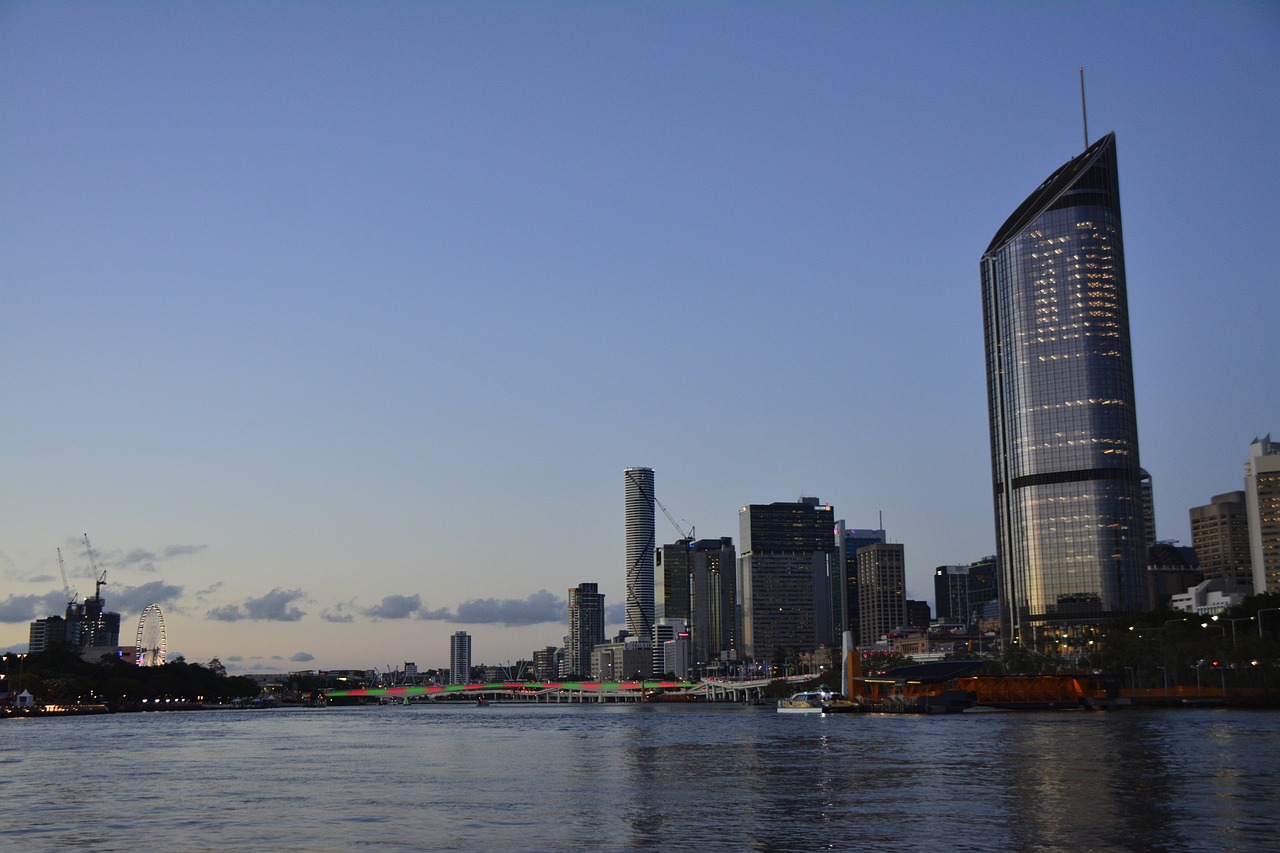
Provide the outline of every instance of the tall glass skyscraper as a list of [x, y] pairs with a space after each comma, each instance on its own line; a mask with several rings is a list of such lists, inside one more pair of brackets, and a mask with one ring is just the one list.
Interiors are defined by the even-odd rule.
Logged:
[[654, 572], [656, 547], [654, 473], [651, 468], [633, 467], [625, 469], [626, 603], [626, 626], [629, 633], [644, 643], [652, 643], [655, 620]]
[[981, 258], [981, 267], [995, 513], [1005, 638], [1048, 651], [1069, 652], [1092, 625], [1146, 609], [1144, 510], [1132, 370], [1115, 138], [1109, 133], [1053, 173], [1004, 223]]

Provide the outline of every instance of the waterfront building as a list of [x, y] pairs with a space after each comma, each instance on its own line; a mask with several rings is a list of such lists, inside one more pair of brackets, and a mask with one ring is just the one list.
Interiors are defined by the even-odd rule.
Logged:
[[1017, 208], [996, 233], [981, 260], [981, 270], [996, 536], [1005, 639], [1050, 651], [1060, 651], [1095, 625], [1146, 609], [1144, 503], [1135, 408], [1115, 137], [1109, 133], [1058, 169]]
[[737, 556], [732, 537], [722, 537], [718, 539], [701, 539], [691, 544], [690, 615], [690, 654], [694, 663], [700, 666], [714, 662], [725, 662], [737, 659]]
[[650, 677], [653, 666], [651, 642], [644, 641], [640, 638], [630, 636], [628, 631], [623, 630], [610, 642], [598, 644], [592, 648], [589, 669], [583, 674], [584, 678], [604, 682], [642, 680]]
[[560, 673], [560, 664], [564, 656], [563, 650], [552, 645], [533, 651], [533, 680], [539, 682], [549, 682], [558, 680]]
[[[660, 548], [656, 556], [656, 593], [658, 624], [680, 620], [687, 622], [694, 664], [700, 665], [736, 659], [737, 626], [736, 611], [736, 582], [737, 566], [736, 551], [731, 536], [718, 539], [693, 540], [686, 538]], [[666, 672], [661, 639], [655, 636], [655, 672]]]
[[664, 657], [662, 671], [664, 675], [668, 673], [672, 674], [676, 680], [684, 681], [689, 678], [691, 666], [691, 652], [690, 633], [682, 630], [663, 642]]
[[689, 621], [690, 615], [693, 539], [683, 538], [674, 543], [662, 545], [655, 553], [655, 621], [659, 622], [664, 619], [677, 619]]
[[471, 637], [467, 632], [459, 630], [450, 637], [450, 684], [457, 685], [463, 685], [470, 682], [471, 662]]
[[626, 627], [632, 636], [651, 643], [655, 618], [655, 595], [654, 564], [656, 549], [654, 471], [650, 468], [632, 467], [624, 470], [625, 496], [626, 605]]
[[968, 597], [968, 565], [947, 565], [935, 567], [934, 590], [937, 620], [963, 624], [967, 622]]
[[1189, 508], [1192, 547], [1205, 579], [1223, 578], [1232, 589], [1253, 589], [1253, 570], [1250, 552], [1248, 512], [1246, 506], [1246, 496], [1243, 490], [1212, 496], [1210, 504]]
[[104, 600], [99, 593], [91, 597], [85, 597], [83, 602], [72, 601], [67, 604], [64, 616], [51, 616], [30, 622], [28, 651], [32, 653], [46, 650], [51, 644], [65, 644], [81, 651], [103, 649], [108, 653], [118, 649], [121, 618], [119, 613], [106, 611]]
[[1157, 543], [1156, 533], [1153, 484], [1151, 475], [1144, 469], [1140, 469], [1140, 486], [1142, 501], [1144, 526], [1143, 526], [1145, 538], [1144, 544], [1148, 549]]
[[1261, 439], [1256, 439], [1250, 446], [1250, 456], [1246, 463], [1245, 487], [1254, 593], [1263, 593], [1280, 592], [1280, 446], [1272, 442], [1269, 434]]
[[927, 632], [932, 622], [932, 613], [928, 601], [905, 599], [905, 609], [906, 617], [904, 625], [918, 629], [923, 632]]
[[568, 616], [569, 632], [566, 638], [566, 674], [586, 678], [592, 673], [592, 649], [605, 641], [604, 594], [599, 593], [597, 583], [582, 583], [568, 590]]
[[817, 498], [803, 497], [796, 501], [741, 507], [739, 515], [741, 554], [738, 564], [742, 602], [742, 653], [761, 662], [774, 660], [775, 664], [833, 642], [831, 570], [836, 553], [832, 534], [834, 519], [832, 507], [820, 505]]
[[905, 559], [904, 546], [900, 543], [876, 543], [859, 549], [857, 553], [859, 600], [860, 609], [859, 618], [862, 646], [876, 643], [896, 629], [908, 626], [905, 592]]
[[989, 556], [968, 565], [956, 565], [940, 566], [935, 569], [934, 588], [937, 620], [968, 625], [975, 624], [984, 606], [998, 598], [995, 557]]
[[833, 579], [833, 621], [836, 627], [837, 640], [846, 631], [852, 632], [854, 645], [861, 643], [859, 611], [857, 552], [860, 548], [873, 544], [887, 542], [884, 529], [860, 528], [850, 528], [842, 518], [835, 526], [836, 549], [835, 563], [837, 570]]

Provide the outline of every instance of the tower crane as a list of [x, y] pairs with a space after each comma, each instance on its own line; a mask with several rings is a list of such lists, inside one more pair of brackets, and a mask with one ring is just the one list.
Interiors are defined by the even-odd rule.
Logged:
[[64, 591], [64, 596], [69, 605], [73, 605], [76, 601], [76, 593], [70, 586], [60, 549], [57, 549], [57, 561], [60, 571], [63, 583]]
[[91, 574], [94, 578], [95, 582], [95, 599], [100, 601], [101, 597], [100, 593], [101, 587], [106, 585], [106, 569], [102, 570], [100, 574], [92, 553], [89, 539], [86, 532], [83, 538], [90, 564]]
[[676, 520], [668, 509], [654, 495], [654, 502], [677, 530], [681, 534], [681, 538], [691, 540], [695, 539], [696, 527], [691, 524], [687, 533]]

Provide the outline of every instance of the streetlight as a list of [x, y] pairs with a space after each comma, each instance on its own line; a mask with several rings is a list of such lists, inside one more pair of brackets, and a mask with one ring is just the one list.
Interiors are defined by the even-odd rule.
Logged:
[[1222, 618], [1231, 623], [1233, 646], [1237, 644], [1237, 638], [1235, 626], [1235, 622], [1246, 621], [1250, 621], [1255, 617], [1231, 618], [1222, 617], [1219, 615], [1215, 614], [1212, 618], [1215, 622], [1221, 618]]
[[17, 655], [20, 665], [20, 671], [17, 690], [18, 688], [19, 694], [23, 688], [23, 672], [26, 654], [24, 652]]
[[1219, 625], [1214, 625], [1209, 622], [1204, 622], [1200, 624], [1202, 628], [1217, 627], [1222, 631], [1223, 638], [1225, 641], [1226, 631], [1225, 626]]
[[1266, 612], [1280, 612], [1280, 608], [1262, 608], [1257, 611], [1255, 615], [1258, 622], [1258, 630], [1260, 640], [1263, 636], [1263, 625], [1262, 614]]

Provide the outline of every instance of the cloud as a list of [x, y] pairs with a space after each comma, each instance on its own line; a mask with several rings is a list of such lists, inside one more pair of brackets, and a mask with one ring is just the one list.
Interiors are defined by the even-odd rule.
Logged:
[[355, 616], [353, 612], [355, 610], [354, 601], [349, 601], [339, 603], [330, 608], [327, 608], [321, 612], [320, 617], [323, 621], [334, 623], [351, 623], [355, 621]]
[[109, 609], [125, 614], [134, 612], [139, 613], [151, 604], [171, 604], [182, 597], [183, 587], [164, 583], [158, 579], [135, 587], [117, 587], [110, 594], [104, 593]]
[[626, 607], [625, 603], [618, 603], [611, 605], [606, 605], [605, 610], [605, 621], [606, 625], [614, 625], [625, 624], [626, 620]]
[[447, 608], [439, 608], [434, 610], [430, 610], [425, 608], [420, 608], [418, 612], [418, 618], [425, 620], [436, 621], [454, 621], [453, 613]]
[[291, 662], [308, 662], [315, 659], [312, 654], [305, 652], [298, 652], [288, 658]]
[[156, 563], [174, 558], [192, 555], [204, 550], [208, 546], [202, 545], [171, 545], [163, 548], [159, 556], [154, 552], [141, 548], [136, 548], [111, 561], [111, 565], [122, 568], [135, 568], [145, 571], [156, 571]]
[[505, 626], [521, 626], [564, 621], [566, 617], [567, 602], [544, 589], [534, 593], [524, 599], [472, 599], [458, 605], [457, 613], [450, 621], [474, 624], [501, 624]]
[[18, 623], [27, 622], [52, 615], [64, 615], [67, 603], [64, 595], [60, 590], [42, 595], [11, 595], [0, 601], [0, 623]]
[[127, 567], [141, 564], [148, 565], [153, 563], [157, 558], [155, 554], [144, 549], [133, 549], [114, 562], [118, 566]]
[[365, 610], [365, 614], [376, 618], [393, 619], [400, 619], [407, 618], [420, 609], [421, 601], [419, 594], [409, 596], [399, 595], [391, 595], [384, 597], [381, 603]]
[[294, 601], [305, 598], [305, 593], [301, 590], [284, 590], [277, 588], [260, 597], [247, 599], [241, 604], [230, 604], [211, 609], [207, 614], [208, 618], [223, 621], [255, 620], [260, 621], [299, 621], [306, 613], [293, 605]]

